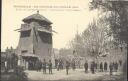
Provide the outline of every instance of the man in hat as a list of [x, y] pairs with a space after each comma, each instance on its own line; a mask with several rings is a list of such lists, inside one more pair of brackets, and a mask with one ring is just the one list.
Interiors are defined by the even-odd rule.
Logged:
[[49, 74], [52, 74], [52, 63], [50, 59], [48, 65], [49, 70]]
[[84, 65], [85, 71], [86, 74], [88, 71], [88, 62], [86, 61]]
[[104, 71], [107, 71], [107, 62], [105, 62], [104, 65]]
[[43, 66], [43, 73], [47, 74], [46, 73], [46, 63], [45, 58], [43, 64], [42, 62]]
[[95, 72], [95, 62], [93, 60], [91, 64], [91, 69], [93, 75]]
[[69, 65], [70, 66], [68, 61], [66, 61], [66, 72], [68, 76]]
[[109, 66], [110, 71], [110, 75], [112, 75], [113, 69], [113, 64], [111, 62]]
[[101, 61], [100, 66], [100, 71], [103, 72], [103, 63]]

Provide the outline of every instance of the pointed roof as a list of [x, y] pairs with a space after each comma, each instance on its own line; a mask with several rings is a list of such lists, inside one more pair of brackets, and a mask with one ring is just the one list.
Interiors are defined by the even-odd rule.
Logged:
[[39, 14], [39, 11], [37, 11], [37, 13], [29, 16], [23, 19], [24, 22], [28, 21], [34, 19], [32, 20], [44, 21], [48, 23], [48, 24], [52, 24], [52, 22], [43, 16]]

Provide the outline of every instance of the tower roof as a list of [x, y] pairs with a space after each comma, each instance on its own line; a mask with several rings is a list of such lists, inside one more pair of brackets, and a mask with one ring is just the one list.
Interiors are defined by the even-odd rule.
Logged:
[[39, 14], [39, 11], [37, 11], [37, 13], [29, 16], [23, 19], [24, 22], [31, 20], [32, 20], [45, 21], [46, 23], [51, 24], [52, 24], [52, 22], [43, 16]]

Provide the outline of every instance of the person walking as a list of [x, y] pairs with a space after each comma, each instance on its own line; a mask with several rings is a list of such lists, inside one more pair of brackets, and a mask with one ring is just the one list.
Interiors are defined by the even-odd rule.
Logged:
[[101, 61], [100, 66], [100, 71], [103, 72], [103, 63]]
[[7, 66], [8, 64], [6, 60], [4, 64], [5, 64], [5, 73], [9, 72], [8, 71], [8, 67]]
[[59, 60], [55, 59], [55, 68], [57, 68], [58, 61]]
[[68, 76], [69, 66], [70, 66], [68, 61], [66, 61], [66, 73]]
[[93, 75], [95, 72], [95, 65], [94, 60], [91, 64], [91, 71]]
[[60, 64], [61, 71], [63, 68], [63, 61], [61, 59]]
[[115, 62], [112, 63], [113, 67], [113, 71], [115, 72]]
[[74, 71], [76, 67], [75, 66], [75, 61], [73, 59], [72, 64], [72, 68]]
[[57, 67], [57, 71], [59, 71], [60, 67], [59, 68], [60, 62], [58, 60]]
[[63, 61], [61, 61], [62, 65], [61, 63], [62, 66], [61, 66], [63, 70], [64, 65]]
[[42, 67], [42, 63], [40, 59], [39, 64], [39, 71], [41, 71]]
[[104, 71], [107, 71], [107, 62], [105, 62], [104, 65]]
[[88, 62], [86, 61], [84, 65], [85, 71], [86, 74], [88, 71]]
[[111, 62], [109, 66], [110, 71], [110, 75], [112, 75], [113, 69], [113, 64]]
[[49, 70], [49, 74], [52, 74], [52, 63], [50, 59], [48, 65]]
[[46, 64], [47, 64], [45, 60], [45, 58], [42, 64], [43, 64], [43, 73], [46, 74]]
[[94, 70], [96, 73], [97, 68], [97, 64], [94, 60]]
[[35, 67], [38, 73], [39, 70], [39, 65], [40, 67], [39, 62], [39, 60], [37, 60], [35, 64]]
[[59, 64], [59, 69], [62, 70], [62, 61], [60, 59]]
[[117, 73], [118, 69], [118, 63], [116, 61], [115, 66], [115, 70]]

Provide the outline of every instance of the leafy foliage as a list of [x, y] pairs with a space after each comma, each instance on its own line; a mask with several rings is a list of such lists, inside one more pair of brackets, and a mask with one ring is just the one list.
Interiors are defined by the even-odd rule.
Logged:
[[107, 0], [106, 1], [100, 0], [96, 1], [98, 0], [93, 0], [90, 5], [90, 10], [96, 9], [100, 9], [102, 11], [107, 13], [107, 12], [111, 11], [111, 13], [108, 19], [109, 23], [111, 29], [113, 34], [114, 34], [115, 39], [117, 39], [121, 41], [123, 41], [128, 44], [128, 22], [127, 24], [128, 20], [128, 13], [127, 15], [128, 11], [128, 1], [119, 0], [115, 1]]
[[101, 18], [97, 20], [93, 20], [88, 26], [88, 27], [81, 35], [77, 34], [71, 43], [72, 48], [76, 50], [78, 54], [79, 52], [79, 54], [84, 56], [88, 55], [93, 57], [97, 57], [96, 58], [101, 54], [102, 54], [106, 51], [106, 47], [108, 40], [109, 42], [108, 38], [109, 38], [108, 34], [109, 28], [107, 27], [108, 23], [102, 18]]
[[[110, 0], [103, 0], [105, 1], [101, 0], [97, 1], [98, 0], [93, 0], [90, 5], [90, 10], [96, 9], [100, 9], [98, 10], [104, 11], [102, 13], [106, 12], [105, 13], [111, 12], [111, 13], [107, 19], [109, 23], [110, 28], [112, 32], [111, 34], [112, 34], [117, 41], [121, 41], [116, 43], [119, 43], [117, 44], [124, 42], [127, 44], [127, 56], [128, 54], [128, 1], [124, 0], [114, 0], [116, 1]], [[126, 70], [127, 72], [127, 64], [125, 60], [124, 69], [123, 67], [124, 73], [124, 75], [127, 75]]]

